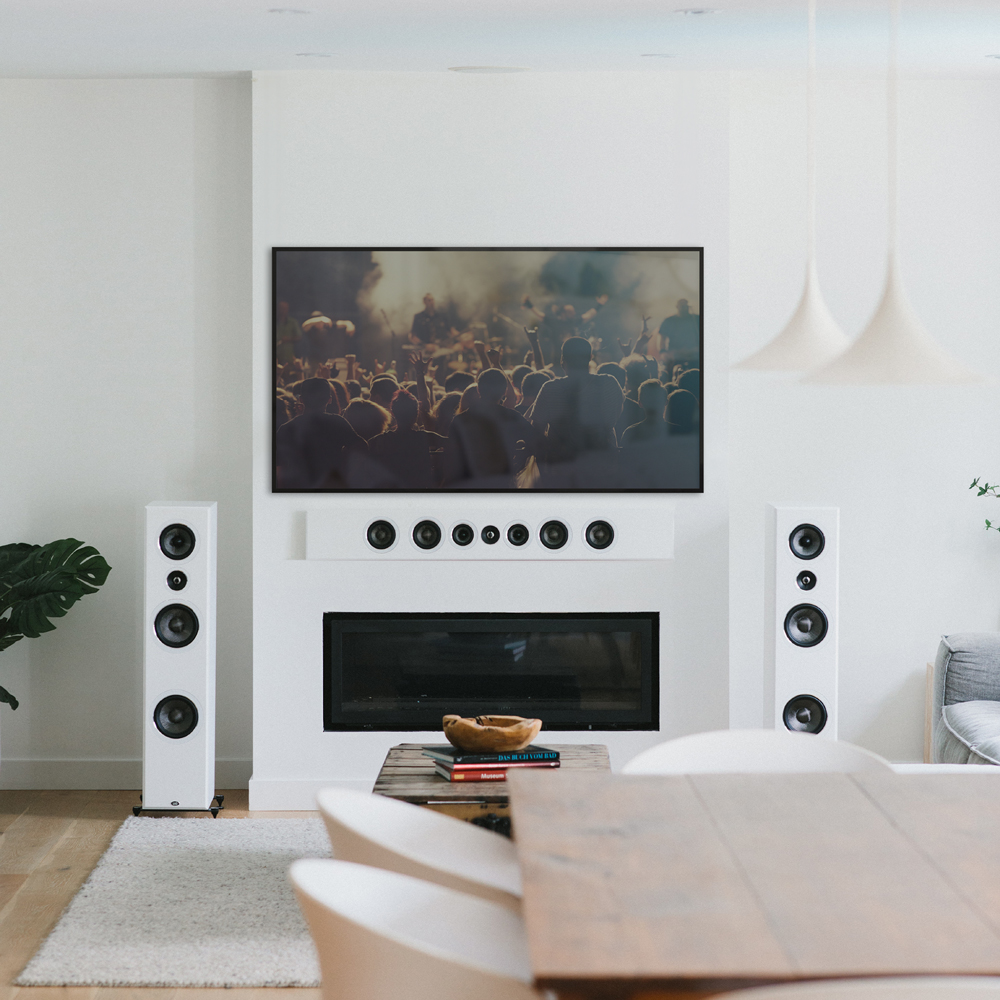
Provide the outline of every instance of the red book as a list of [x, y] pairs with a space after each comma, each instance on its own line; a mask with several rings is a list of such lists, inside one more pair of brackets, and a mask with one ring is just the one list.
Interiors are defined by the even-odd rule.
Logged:
[[[481, 765], [477, 768], [447, 768], [440, 764], [435, 764], [435, 773], [451, 782], [460, 781], [506, 781], [507, 767], [493, 767], [485, 768]], [[552, 763], [526, 764], [518, 766], [543, 767], [559, 767], [559, 762]]]

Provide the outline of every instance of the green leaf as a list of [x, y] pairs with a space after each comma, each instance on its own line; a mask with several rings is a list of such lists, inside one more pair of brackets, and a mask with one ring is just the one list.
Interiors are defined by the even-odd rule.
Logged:
[[978, 484], [979, 480], [979, 477], [976, 477], [972, 482], [969, 487], [969, 489], [975, 488]]
[[32, 638], [55, 628], [49, 619], [61, 617], [83, 596], [95, 592], [106, 580], [111, 568], [96, 549], [71, 538], [54, 541], [43, 546], [33, 547], [20, 562], [12, 562], [0, 577], [0, 586], [5, 587], [4, 604], [11, 606], [7, 632], [16, 632]]
[[12, 710], [16, 710], [19, 704], [18, 700], [9, 692], [0, 685], [0, 704], [6, 703], [10, 705]]
[[9, 619], [0, 618], [0, 652], [8, 648], [25, 636], [19, 633], [12, 632], [10, 628]]

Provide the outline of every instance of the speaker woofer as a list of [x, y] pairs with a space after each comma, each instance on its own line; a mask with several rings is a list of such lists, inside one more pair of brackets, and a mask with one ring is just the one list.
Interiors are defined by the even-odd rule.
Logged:
[[396, 530], [390, 522], [383, 520], [376, 520], [368, 526], [366, 538], [369, 544], [374, 548], [378, 550], [384, 550], [390, 548], [396, 540]]
[[199, 624], [197, 616], [191, 608], [181, 604], [172, 604], [161, 609], [155, 617], [154, 628], [157, 638], [164, 644], [173, 648], [182, 648], [193, 642], [199, 631]]
[[802, 647], [809, 647], [814, 646], [823, 641], [828, 631], [828, 622], [826, 616], [818, 607], [808, 604], [801, 604], [792, 608], [785, 617], [784, 628], [787, 637], [795, 644]]
[[184, 524], [176, 523], [168, 526], [161, 531], [159, 538], [159, 546], [162, 553], [168, 558], [175, 560], [185, 559], [191, 555], [195, 546], [195, 535], [191, 528]]
[[801, 524], [794, 528], [789, 537], [789, 546], [793, 554], [798, 558], [806, 560], [815, 558], [820, 555], [825, 546], [825, 536], [819, 528], [811, 524]]
[[159, 732], [171, 739], [181, 739], [191, 734], [198, 725], [198, 712], [196, 706], [187, 698], [181, 695], [172, 695], [164, 698], [158, 703], [154, 711], [154, 723]]
[[527, 527], [519, 522], [508, 527], [507, 538], [510, 543], [515, 546], [522, 546], [527, 543], [530, 537], [530, 533]]
[[568, 530], [564, 524], [557, 520], [552, 520], [545, 523], [540, 530], [539, 536], [540, 540], [545, 547], [549, 549], [558, 549], [565, 545], [568, 540]]
[[822, 731], [827, 721], [827, 712], [822, 702], [817, 698], [806, 695], [800, 695], [788, 701], [783, 711], [783, 721], [787, 729], [797, 732], [818, 733]]
[[437, 523], [432, 520], [425, 520], [418, 523], [413, 530], [412, 539], [419, 548], [427, 550], [432, 549], [440, 543], [441, 539], [441, 530]]
[[595, 549], [603, 549], [608, 547], [614, 540], [614, 531], [611, 525], [607, 521], [598, 520], [593, 522], [587, 527], [585, 536], [588, 544]]

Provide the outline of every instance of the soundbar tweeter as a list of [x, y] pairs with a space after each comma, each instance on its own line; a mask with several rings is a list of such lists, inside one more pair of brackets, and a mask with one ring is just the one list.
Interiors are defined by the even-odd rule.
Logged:
[[495, 525], [487, 525], [482, 529], [481, 536], [483, 542], [488, 545], [493, 545], [500, 539], [500, 531]]

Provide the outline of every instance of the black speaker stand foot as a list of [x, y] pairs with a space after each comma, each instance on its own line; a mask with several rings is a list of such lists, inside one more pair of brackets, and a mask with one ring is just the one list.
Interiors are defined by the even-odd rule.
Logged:
[[218, 807], [211, 807], [210, 809], [213, 819], [217, 818], [219, 811], [220, 811]]
[[137, 817], [139, 816], [142, 810], [142, 806], [134, 806], [132, 809], [133, 815]]
[[215, 800], [221, 810], [222, 806], [223, 808], [224, 795], [217, 795], [215, 796]]

